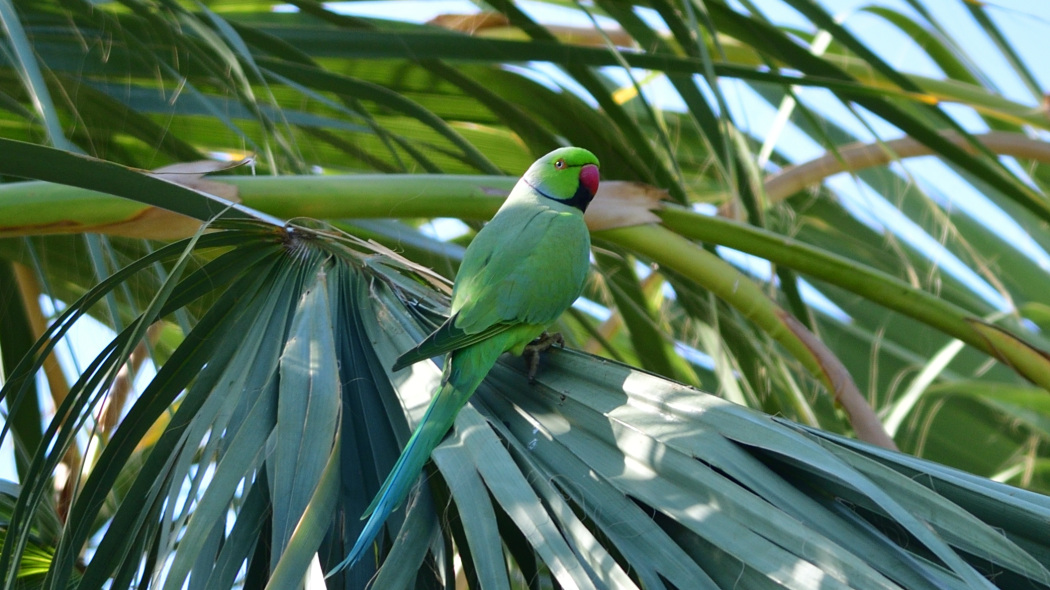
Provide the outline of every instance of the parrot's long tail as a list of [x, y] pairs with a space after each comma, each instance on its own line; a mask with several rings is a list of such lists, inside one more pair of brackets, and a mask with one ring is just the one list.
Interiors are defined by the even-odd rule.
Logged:
[[453, 424], [458, 413], [476, 389], [503, 350], [489, 343], [481, 343], [453, 353], [448, 365], [440, 388], [431, 401], [422, 419], [378, 493], [362, 517], [368, 520], [349, 555], [327, 574], [331, 576], [345, 567], [352, 567], [372, 545], [389, 515], [400, 506], [420, 474], [433, 449], [438, 445]]

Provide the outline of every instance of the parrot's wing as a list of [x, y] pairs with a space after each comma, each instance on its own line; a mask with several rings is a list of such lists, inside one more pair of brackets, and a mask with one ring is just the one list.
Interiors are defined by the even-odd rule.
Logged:
[[559, 214], [553, 211], [541, 211], [538, 215], [526, 210], [519, 220], [511, 218], [510, 223], [475, 239], [479, 242], [500, 241], [504, 247], [490, 246], [489, 252], [475, 268], [468, 267], [466, 258], [463, 265], [469, 272], [458, 278], [453, 304], [460, 303], [456, 325], [468, 332], [480, 332], [488, 327], [503, 324], [529, 324], [546, 326], [555, 321], [578, 297], [589, 270], [589, 237], [585, 225], [579, 215]]
[[[421, 343], [398, 358], [392, 369], [398, 370], [421, 360], [433, 358], [490, 338], [522, 324], [549, 325], [576, 299], [586, 277], [588, 266], [589, 241], [586, 227], [580, 219], [541, 210], [513, 212], [493, 220], [475, 239], [464, 258], [453, 296], [453, 315]], [[554, 264], [550, 261], [569, 257], [573, 264]], [[558, 240], [546, 239], [551, 235], [559, 236]]]
[[454, 315], [415, 347], [398, 357], [392, 368], [396, 371], [420, 361], [444, 355], [451, 351], [462, 348], [489, 338], [505, 331], [515, 325], [510, 323], [498, 323], [478, 332], [468, 333], [461, 329], [456, 327], [456, 320], [458, 316]]

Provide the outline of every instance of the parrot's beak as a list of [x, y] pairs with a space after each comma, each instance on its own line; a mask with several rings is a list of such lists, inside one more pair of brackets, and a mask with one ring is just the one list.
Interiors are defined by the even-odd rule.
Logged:
[[587, 164], [582, 166], [579, 175], [580, 185], [588, 190], [592, 198], [597, 193], [600, 177], [599, 168], [593, 164]]

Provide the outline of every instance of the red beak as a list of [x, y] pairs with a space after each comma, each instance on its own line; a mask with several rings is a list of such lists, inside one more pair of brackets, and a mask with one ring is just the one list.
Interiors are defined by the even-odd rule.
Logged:
[[582, 165], [579, 176], [580, 184], [587, 189], [592, 196], [596, 195], [598, 189], [600, 177], [599, 170], [597, 166], [593, 164], [587, 164], [583, 166]]

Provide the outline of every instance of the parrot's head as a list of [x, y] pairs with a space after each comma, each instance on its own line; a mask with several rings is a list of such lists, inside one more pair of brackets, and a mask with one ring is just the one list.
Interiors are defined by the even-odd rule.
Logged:
[[584, 211], [597, 192], [599, 183], [599, 161], [589, 150], [576, 147], [566, 147], [557, 149], [538, 159], [523, 176], [523, 180], [544, 197]]

